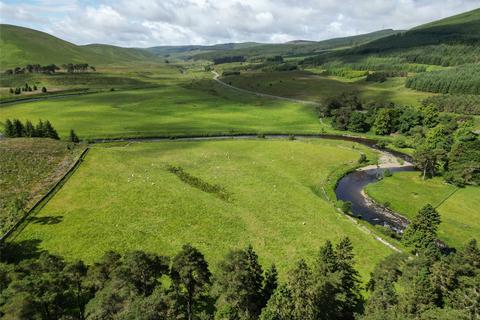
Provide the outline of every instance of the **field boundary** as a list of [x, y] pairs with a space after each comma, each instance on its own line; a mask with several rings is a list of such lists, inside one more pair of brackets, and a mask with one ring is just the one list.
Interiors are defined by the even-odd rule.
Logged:
[[74, 163], [70, 167], [62, 177], [38, 200], [34, 204], [15, 224], [0, 237], [0, 243], [2, 243], [16, 231], [32, 214], [44, 204], [63, 186], [70, 176], [74, 173], [86, 156], [90, 149], [89, 147], [86, 147]]

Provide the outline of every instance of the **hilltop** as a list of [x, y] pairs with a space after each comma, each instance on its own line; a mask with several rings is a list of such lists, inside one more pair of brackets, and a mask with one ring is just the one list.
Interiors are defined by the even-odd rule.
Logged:
[[65, 63], [88, 63], [93, 65], [119, 63], [131, 61], [150, 60], [155, 60], [156, 56], [147, 51], [142, 49], [124, 48], [108, 45], [97, 44], [82, 46], [76, 45], [43, 32], [23, 27], [1, 24], [0, 29], [0, 63], [1, 69], [29, 64], [55, 64], [59, 65]]

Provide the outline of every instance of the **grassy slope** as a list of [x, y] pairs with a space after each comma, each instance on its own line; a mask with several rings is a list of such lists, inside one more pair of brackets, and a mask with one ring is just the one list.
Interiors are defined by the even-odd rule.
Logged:
[[459, 189], [455, 191], [456, 188], [443, 182], [442, 178], [436, 178], [424, 181], [420, 178], [418, 173], [414, 172], [407, 172], [405, 173], [397, 173], [392, 177], [383, 180], [378, 183], [369, 185], [366, 189], [368, 194], [381, 203], [389, 202], [392, 209], [404, 215], [409, 218], [413, 217], [421, 207], [428, 203], [434, 206], [440, 206], [437, 209], [441, 215], [442, 221], [439, 231], [439, 236], [449, 244], [455, 246], [460, 246], [470, 239], [475, 237], [479, 240], [478, 235], [480, 235], [479, 211], [480, 203], [480, 187], [468, 187]]
[[0, 24], [0, 69], [5, 69], [9, 67], [22, 66], [30, 63], [47, 64], [55, 64], [60, 65], [64, 63], [88, 63], [92, 65], [96, 65], [127, 62], [133, 60], [154, 60], [156, 56], [144, 50], [122, 48], [111, 46], [100, 45], [82, 46], [78, 46], [43, 32], [17, 26]]
[[[42, 210], [36, 218], [61, 217], [62, 221], [57, 224], [30, 223], [15, 240], [41, 239], [41, 247], [70, 258], [81, 258], [90, 263], [106, 250], [112, 249], [121, 251], [139, 249], [169, 254], [177, 252], [182, 244], [189, 242], [200, 248], [215, 269], [217, 263], [230, 248], [247, 246], [251, 242], [266, 266], [274, 261], [283, 272], [301, 257], [313, 258], [326, 239], [338, 240], [342, 236], [348, 236], [352, 239], [362, 275], [366, 276], [376, 263], [391, 251], [361, 231], [312, 190], [332, 171], [345, 164], [355, 164], [362, 150], [371, 156], [371, 151], [359, 146], [352, 150], [352, 143], [333, 141], [244, 140], [240, 141], [177, 142], [144, 143], [99, 147], [92, 149], [82, 165], [52, 200]], [[225, 188], [233, 200], [228, 202], [186, 184], [165, 169], [167, 165], [181, 166], [187, 172], [211, 184], [219, 184]]]
[[426, 93], [421, 93], [404, 87], [404, 78], [394, 78], [382, 83], [375, 83], [367, 82], [362, 79], [351, 80], [347, 81], [337, 78], [320, 76], [309, 72], [296, 71], [294, 72], [277, 72], [255, 73], [245, 73], [239, 76], [229, 76], [223, 79], [226, 82], [230, 82], [236, 86], [251, 90], [277, 95], [313, 101], [321, 101], [330, 96], [339, 94], [345, 91], [359, 91], [361, 96], [367, 101], [391, 101], [402, 105], [418, 105], [422, 99], [430, 95]]
[[[72, 73], [58, 72], [54, 74], [36, 74], [32, 73], [13, 75], [0, 74], [0, 99], [4, 100], [19, 99], [25, 98], [32, 95], [38, 96], [42, 96], [41, 91], [26, 92], [22, 92], [20, 96], [9, 93], [10, 88], [22, 87], [27, 83], [31, 86], [35, 85], [40, 89], [43, 85], [47, 88], [49, 93], [71, 90], [87, 89], [93, 91], [116, 89], [122, 89], [148, 87], [175, 83], [179, 81], [185, 81], [194, 77], [196, 69], [190, 66], [187, 67], [191, 74], [183, 75], [181, 71], [184, 65], [174, 65], [152, 62], [132, 62], [127, 64], [106, 66], [98, 67], [96, 72], [80, 73]], [[196, 68], [201, 67], [198, 64]]]
[[83, 138], [188, 135], [243, 132], [305, 132], [318, 133], [320, 129], [318, 120], [312, 107], [288, 102], [260, 98], [225, 89], [209, 80], [199, 80], [192, 85], [176, 82], [158, 88], [129, 91], [113, 92], [18, 104], [0, 107], [0, 123], [9, 118], [29, 119], [36, 122], [39, 118], [50, 120], [64, 138], [72, 127]]
[[22, 213], [13, 210], [15, 201], [19, 201], [23, 208], [29, 209], [32, 204], [43, 196], [47, 190], [53, 186], [63, 175], [72, 164], [79, 153], [79, 148], [72, 151], [67, 149], [67, 143], [48, 139], [34, 139], [19, 138], [13, 139], [0, 140], [0, 191], [0, 223], [0, 233], [4, 231], [21, 217]]
[[444, 43], [480, 42], [480, 9], [476, 9], [471, 11], [422, 25], [412, 29], [400, 35], [395, 35], [379, 39], [366, 44], [362, 45], [355, 49], [355, 52], [362, 52], [366, 53], [373, 52], [378, 52], [386, 50], [398, 49]]

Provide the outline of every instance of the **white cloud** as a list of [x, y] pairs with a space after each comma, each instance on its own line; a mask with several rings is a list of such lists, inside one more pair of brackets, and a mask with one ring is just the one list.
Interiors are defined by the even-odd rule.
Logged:
[[368, 1], [348, 0], [339, 1], [333, 0], [141, 0], [101, 0], [94, 2], [90, 1], [50, 0], [27, 0], [23, 3], [11, 0], [5, 0], [0, 5], [0, 21], [38, 28], [70, 41], [81, 44], [97, 42], [128, 46], [147, 46], [177, 44], [205, 44], [248, 41], [281, 42], [297, 39], [319, 40], [335, 37], [364, 33], [386, 28], [405, 29], [430, 21], [473, 9], [479, 6], [479, 0], [372, 0]]

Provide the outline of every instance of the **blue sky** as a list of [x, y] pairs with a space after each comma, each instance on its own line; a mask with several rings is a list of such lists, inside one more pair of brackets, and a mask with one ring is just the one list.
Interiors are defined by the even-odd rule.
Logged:
[[0, 0], [0, 22], [24, 26], [44, 31], [77, 44], [102, 43], [133, 47], [145, 47], [158, 45], [205, 44], [252, 41], [267, 42], [282, 42], [299, 39], [320, 40], [364, 33], [386, 28], [407, 29], [420, 24], [480, 7], [480, 0], [366, 0], [253, 0], [249, 1], [229, 0], [115, 0], [84, 1], [76, 0], [28, 0], [22, 1]]

